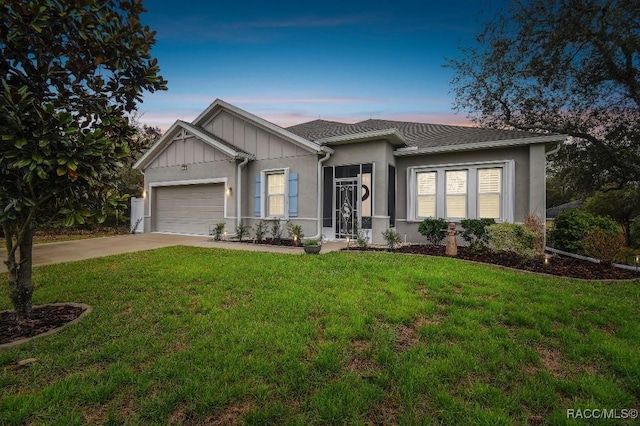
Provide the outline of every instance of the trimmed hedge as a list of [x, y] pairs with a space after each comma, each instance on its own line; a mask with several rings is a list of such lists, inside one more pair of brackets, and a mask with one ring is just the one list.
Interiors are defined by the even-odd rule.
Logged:
[[524, 260], [528, 260], [535, 257], [536, 251], [534, 247], [536, 238], [536, 233], [528, 229], [524, 225], [509, 223], [498, 223], [487, 227], [486, 231], [489, 241], [489, 248], [494, 251], [499, 252], [505, 252], [512, 253]]

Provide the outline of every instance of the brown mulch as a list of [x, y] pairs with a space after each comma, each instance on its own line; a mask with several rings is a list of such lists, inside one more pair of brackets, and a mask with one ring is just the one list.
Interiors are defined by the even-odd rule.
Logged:
[[[611, 279], [615, 280], [640, 279], [640, 272], [610, 267], [605, 265], [559, 255], [554, 255], [549, 259], [549, 263], [545, 265], [543, 259], [535, 259], [523, 262], [519, 257], [509, 253], [503, 253], [489, 252], [479, 253], [472, 251], [465, 247], [458, 247], [458, 254], [456, 258], [503, 266], [526, 271], [566, 277], [595, 280]], [[445, 256], [445, 247], [433, 245], [406, 245], [395, 250], [393, 252], [435, 256]], [[384, 248], [369, 247], [365, 251], [390, 251]], [[347, 250], [363, 250], [357, 247], [351, 247]]]
[[85, 310], [85, 308], [68, 305], [46, 305], [33, 308], [30, 318], [19, 323], [15, 311], [4, 311], [0, 312], [0, 344], [10, 343], [17, 340], [36, 336], [62, 326], [78, 318]]

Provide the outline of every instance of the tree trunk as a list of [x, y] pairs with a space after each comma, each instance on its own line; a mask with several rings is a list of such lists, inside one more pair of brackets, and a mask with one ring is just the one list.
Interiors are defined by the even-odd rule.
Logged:
[[[29, 318], [32, 310], [32, 297], [33, 293], [32, 276], [33, 230], [29, 227], [25, 231], [22, 239], [19, 243], [18, 250], [10, 250], [9, 243], [13, 244], [13, 235], [5, 235], [9, 248], [8, 258], [6, 262], [9, 272], [9, 278], [10, 296], [19, 321]], [[19, 258], [15, 255], [19, 252]]]

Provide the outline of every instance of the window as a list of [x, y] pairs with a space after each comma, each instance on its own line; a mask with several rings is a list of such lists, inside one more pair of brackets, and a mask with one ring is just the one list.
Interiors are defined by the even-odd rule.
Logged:
[[498, 168], [491, 168], [489, 169], [478, 169], [478, 217], [500, 219], [502, 169]]
[[446, 215], [445, 213], [446, 218], [452, 218], [459, 219], [467, 217], [467, 170], [459, 170], [455, 171], [445, 171], [446, 187]]
[[272, 217], [281, 217], [285, 216], [285, 172], [279, 172], [277, 173], [270, 173], [266, 174], [267, 182], [267, 190], [266, 194], [267, 206], [267, 216]]
[[436, 217], [436, 172], [422, 172], [417, 174], [417, 217], [421, 218]]
[[491, 218], [501, 221], [512, 222], [515, 208], [515, 160], [506, 160], [502, 161], [421, 166], [408, 168], [407, 221], [420, 221], [428, 217], [442, 218], [455, 221], [468, 218]]

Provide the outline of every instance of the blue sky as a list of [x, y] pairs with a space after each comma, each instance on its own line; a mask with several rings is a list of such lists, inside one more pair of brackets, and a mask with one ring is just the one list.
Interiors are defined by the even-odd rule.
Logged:
[[164, 0], [146, 0], [143, 21], [158, 33], [152, 55], [158, 58], [162, 74], [168, 81], [168, 91], [145, 95], [144, 101], [139, 107], [142, 123], [168, 128], [177, 119], [191, 121], [217, 97], [284, 127], [319, 118], [339, 121], [354, 122], [370, 118], [456, 124], [469, 123], [464, 113], [453, 115], [450, 82], [453, 71], [443, 68], [445, 58], [459, 55], [459, 46], [471, 44], [484, 21], [504, 7], [503, 0], [393, 1], [270, 1], [180, 2]]

